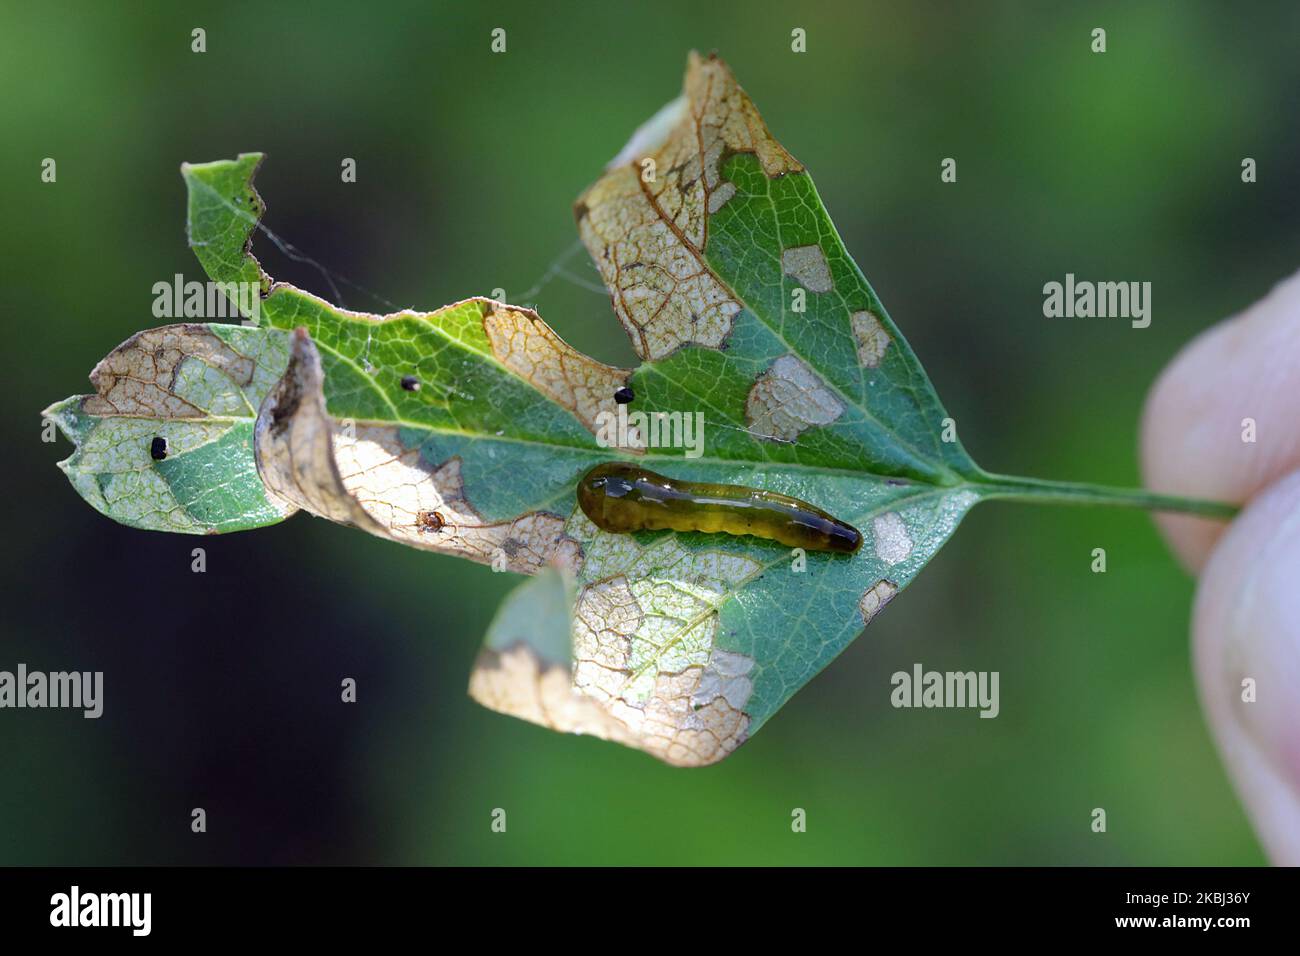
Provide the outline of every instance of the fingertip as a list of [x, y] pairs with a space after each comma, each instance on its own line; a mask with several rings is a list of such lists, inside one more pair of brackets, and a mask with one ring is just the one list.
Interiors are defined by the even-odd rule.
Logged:
[[1300, 697], [1294, 690], [1300, 683], [1300, 472], [1292, 473], [1260, 495], [1232, 525], [1205, 566], [1198, 589], [1193, 626], [1195, 667], [1202, 704], [1218, 747], [1253, 824], [1270, 856], [1279, 864], [1300, 865]]
[[[1295, 412], [1300, 405], [1300, 276], [1298, 272], [1240, 315], [1211, 328], [1189, 343], [1162, 372], [1150, 391], [1141, 420], [1140, 456], [1145, 484], [1155, 492], [1227, 502], [1243, 502], [1300, 464], [1300, 423]], [[1167, 514], [1156, 519], [1178, 558], [1195, 573], [1201, 569], [1226, 526], [1224, 522]]]
[[[1222, 476], [1209, 470], [1194, 468], [1191, 463], [1204, 457], [1206, 415], [1200, 404], [1209, 396], [1199, 372], [1201, 350], [1212, 351], [1221, 332], [1221, 327], [1208, 331], [1184, 348], [1158, 377], [1148, 396], [1140, 422], [1140, 464], [1145, 486], [1160, 493], [1222, 501]], [[1199, 573], [1225, 526], [1225, 522], [1193, 516], [1156, 513], [1154, 519], [1180, 562], [1193, 574]]]

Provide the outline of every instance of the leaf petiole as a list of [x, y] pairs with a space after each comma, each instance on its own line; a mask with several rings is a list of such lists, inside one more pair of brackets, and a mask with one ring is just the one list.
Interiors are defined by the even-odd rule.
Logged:
[[1064, 482], [985, 473], [974, 486], [984, 498], [1067, 504], [1102, 505], [1138, 508], [1155, 511], [1182, 513], [1216, 519], [1230, 520], [1240, 511], [1240, 505], [1154, 493], [1141, 489], [1125, 489], [1084, 483]]

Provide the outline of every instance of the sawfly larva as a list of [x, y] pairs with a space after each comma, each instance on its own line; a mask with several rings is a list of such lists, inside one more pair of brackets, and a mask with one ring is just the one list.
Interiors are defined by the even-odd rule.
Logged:
[[806, 502], [782, 494], [736, 485], [694, 482], [669, 478], [628, 463], [618, 462], [598, 465], [584, 475], [578, 485], [577, 500], [585, 515], [602, 530], [618, 533], [664, 529], [750, 535], [809, 550], [855, 553], [861, 546], [863, 536], [854, 528]]

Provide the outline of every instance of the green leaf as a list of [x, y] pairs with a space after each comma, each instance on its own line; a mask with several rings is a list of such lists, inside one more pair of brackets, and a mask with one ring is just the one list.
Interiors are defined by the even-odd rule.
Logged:
[[[265, 275], [249, 250], [264, 204], [251, 185], [261, 155], [182, 168], [189, 195], [189, 240], [208, 275], [239, 305], [253, 289], [258, 327], [176, 326], [136, 336], [96, 369], [97, 395], [61, 403], [48, 412], [79, 447], [64, 465], [79, 492], [108, 516], [136, 526], [183, 531], [229, 530], [269, 523], [299, 508], [411, 546], [454, 554], [536, 577], [508, 598], [471, 675], [470, 694], [489, 707], [552, 727], [616, 740], [678, 765], [712, 764], [735, 749], [840, 652], [940, 549], [972, 505], [985, 498], [1029, 498], [1169, 507], [1223, 516], [1224, 506], [986, 474], [969, 458], [918, 359], [845, 249], [803, 167], [773, 138], [721, 59], [691, 55], [683, 95], [643, 127], [574, 208], [580, 233], [610, 290], [613, 307], [643, 362], [637, 369], [612, 368], [574, 351], [532, 311], [477, 297], [436, 310], [379, 316], [350, 312]], [[865, 544], [856, 555], [794, 552], [769, 540], [692, 532], [605, 533], [576, 508], [576, 482], [592, 465], [626, 457], [675, 478], [761, 487], [808, 501], [862, 530]], [[155, 391], [126, 405], [101, 370], [116, 361], [144, 374]], [[180, 359], [152, 368], [145, 337], [171, 334]], [[629, 411], [644, 418], [612, 448], [610, 423]], [[153, 462], [150, 441], [165, 429], [172, 452]], [[635, 397], [625, 408], [614, 397], [630, 387]], [[697, 415], [704, 446], [690, 441]], [[654, 440], [667, 425], [675, 444]]]

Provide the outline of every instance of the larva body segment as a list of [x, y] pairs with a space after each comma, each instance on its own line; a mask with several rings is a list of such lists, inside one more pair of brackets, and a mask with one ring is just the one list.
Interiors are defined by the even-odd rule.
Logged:
[[806, 502], [781, 494], [742, 486], [671, 479], [629, 463], [615, 462], [598, 465], [581, 478], [577, 493], [578, 503], [588, 518], [602, 530], [618, 533], [662, 529], [750, 535], [776, 541], [790, 547], [850, 554], [859, 550], [863, 536], [854, 528]]

